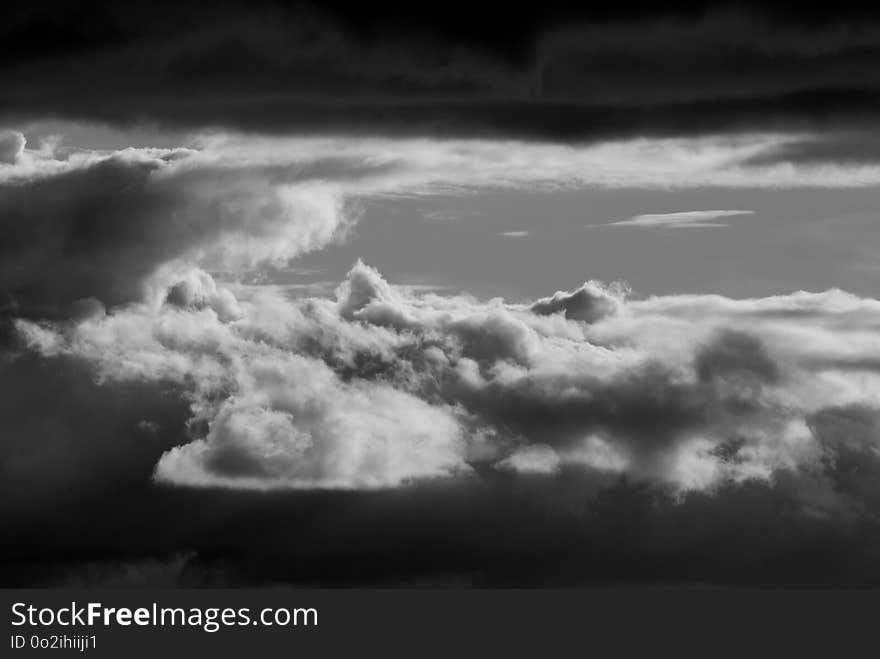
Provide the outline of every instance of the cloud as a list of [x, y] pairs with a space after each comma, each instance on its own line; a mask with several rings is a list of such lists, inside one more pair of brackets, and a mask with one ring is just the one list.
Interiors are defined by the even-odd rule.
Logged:
[[[541, 464], [615, 465], [614, 470], [682, 491], [703, 491], [751, 478], [772, 479], [781, 470], [800, 473], [821, 458], [807, 419], [824, 407], [870, 404], [863, 393], [879, 362], [871, 335], [877, 303], [836, 291], [737, 301], [717, 296], [669, 296], [630, 301], [626, 286], [593, 283], [517, 306], [391, 285], [375, 270], [358, 262], [336, 291], [336, 299], [303, 297], [310, 291], [217, 282], [205, 270], [214, 267], [233, 279], [265, 264], [279, 266], [338, 237], [353, 219], [349, 210], [359, 198], [495, 187], [554, 189], [560, 185], [650, 185], [717, 183], [775, 184], [773, 175], [796, 178], [790, 168], [739, 168], [735, 163], [766, 147], [766, 140], [639, 141], [578, 147], [474, 141], [290, 138], [214, 134], [177, 149], [128, 149], [121, 151], [23, 152], [0, 186], [1, 222], [8, 231], [0, 273], [19, 335], [39, 354], [83, 359], [105, 380], [175, 383], [191, 402], [193, 427], [202, 429], [191, 443], [167, 451], [157, 463], [156, 478], [171, 483], [257, 489], [298, 488], [386, 488], [417, 480], [463, 475], [479, 465], [500, 469], [534, 462], [533, 444], [548, 446]], [[634, 218], [643, 225], [688, 225], [743, 211], [698, 211]], [[742, 442], [734, 460], [719, 458], [733, 441]]]
[[509, 231], [507, 232], [503, 232], [498, 235], [507, 237], [518, 238], [525, 237], [529, 235], [530, 231]]
[[606, 316], [617, 312], [622, 307], [622, 300], [626, 293], [625, 287], [618, 285], [608, 289], [599, 282], [589, 281], [573, 292], [557, 291], [553, 296], [540, 299], [531, 305], [531, 311], [539, 315], [549, 315], [563, 312], [565, 318], [590, 323], [600, 320]]
[[282, 360], [276, 352], [263, 362], [257, 355], [248, 367], [247, 384], [240, 382], [233, 397], [212, 415], [207, 437], [164, 454], [156, 466], [156, 478], [179, 485], [222, 485], [249, 489], [294, 488], [326, 488], [365, 489], [397, 486], [413, 479], [447, 476], [470, 469], [462, 460], [463, 438], [453, 413], [386, 386], [341, 382], [322, 362], [290, 355]]
[[23, 152], [26, 142], [23, 134], [16, 131], [0, 131], [0, 165], [6, 164], [7, 165], [15, 164]]
[[[630, 582], [864, 586], [878, 583], [880, 302], [835, 290], [742, 300], [707, 294], [639, 297], [624, 286], [590, 281], [533, 301], [512, 303], [389, 283], [372, 267], [357, 262], [343, 282], [265, 284], [260, 275], [344, 236], [364, 199], [509, 189], [877, 186], [880, 182], [876, 127], [880, 39], [876, 14], [842, 7], [786, 13], [756, 5], [742, 14], [615, 3], [561, 13], [553, 2], [513, 16], [500, 31], [497, 12], [459, 3], [416, 7], [378, 3], [343, 17], [334, 2], [292, 10], [257, 0], [240, 5], [50, 3], [10, 8], [0, 28], [0, 122], [0, 422], [0, 476], [7, 488], [0, 504], [0, 581], [21, 585], [328, 584], [423, 584], [532, 585]], [[42, 137], [56, 119], [100, 141], [101, 123], [155, 137], [166, 148], [81, 149]], [[622, 223], [671, 228], [723, 225], [724, 210], [636, 216]], [[453, 219], [450, 211], [426, 211], [426, 219]]]
[[[576, 186], [761, 185], [863, 185], [877, 176], [869, 166], [740, 165], [775, 142], [759, 135], [732, 140], [640, 140], [578, 147], [470, 140], [291, 138], [214, 134], [177, 148], [112, 151], [25, 151], [1, 172], [0, 215], [10, 241], [0, 246], [4, 287], [18, 303], [5, 309], [2, 375], [21, 389], [2, 409], [14, 437], [3, 474], [19, 493], [1, 510], [6, 516], [91, 524], [95, 535], [60, 542], [84, 554], [117, 546], [121, 559], [229, 546], [228, 516], [251, 505], [260, 509], [266, 546], [290, 510], [306, 526], [342, 500], [338, 539], [300, 548], [292, 537], [283, 541], [286, 559], [270, 560], [246, 543], [234, 545], [250, 557], [247, 570], [289, 570], [292, 554], [314, 568], [325, 549], [345, 558], [365, 531], [344, 512], [357, 505], [400, 523], [418, 540], [441, 532], [414, 522], [428, 505], [442, 517], [443, 536], [466, 545], [467, 562], [503, 584], [505, 574], [526, 575], [528, 560], [482, 538], [479, 529], [501, 523], [547, 529], [550, 545], [523, 543], [554, 565], [570, 564], [550, 546], [571, 546], [599, 560], [602, 546], [635, 531], [612, 521], [633, 513], [669, 528], [702, 527], [724, 535], [760, 519], [798, 534], [802, 518], [823, 526], [817, 535], [855, 561], [846, 529], [870, 529], [880, 504], [871, 484], [878, 385], [880, 302], [835, 290], [751, 299], [706, 295], [633, 296], [624, 285], [593, 282], [517, 304], [389, 283], [373, 268], [357, 262], [340, 286], [260, 285], [259, 272], [336, 239], [354, 219], [359, 198], [469, 192], [481, 187], [547, 189]], [[17, 525], [21, 549], [2, 549], [10, 557], [49, 556], [58, 537]], [[92, 521], [70, 511], [118, 492], [126, 504]], [[133, 509], [151, 520], [143, 533], [106, 535], [123, 527]], [[643, 550], [645, 560], [659, 560], [681, 536], [670, 531], [670, 538]], [[418, 554], [402, 573], [423, 576], [437, 557]], [[167, 513], [176, 508], [212, 511], [205, 531], [183, 512]], [[396, 558], [414, 549], [397, 535], [395, 551], [376, 545]], [[45, 394], [71, 402], [43, 414]], [[770, 543], [756, 557], [794, 549]], [[230, 579], [255, 580], [236, 563]], [[69, 505], [55, 510], [62, 489], [72, 492]], [[499, 563], [486, 567], [483, 545]]]
[[745, 210], [702, 210], [700, 211], [689, 211], [638, 215], [626, 220], [617, 221], [604, 226], [629, 226], [644, 227], [679, 228], [727, 227], [726, 223], [713, 222], [717, 219], [734, 216], [753, 214], [755, 211]]
[[751, 299], [704, 295], [635, 296], [624, 287], [592, 283], [530, 303], [487, 301], [394, 285], [360, 262], [330, 297], [290, 298], [274, 286], [253, 286], [240, 296], [198, 269], [157, 272], [144, 299], [64, 321], [17, 320], [18, 351], [2, 353], [0, 380], [8, 394], [0, 404], [7, 438], [1, 467], [11, 495], [0, 502], [0, 514], [15, 541], [0, 544], [5, 584], [170, 582], [238, 585], [268, 583], [352, 584], [385, 583], [561, 584], [646, 581], [793, 585], [866, 584], [876, 578], [878, 446], [880, 376], [876, 328], [880, 322], [880, 302], [834, 290]]
[[177, 586], [190, 585], [187, 573], [187, 564], [193, 560], [194, 555], [174, 555], [165, 560], [149, 559], [117, 563], [109, 563], [93, 562], [80, 565], [63, 576], [62, 580], [65, 586], [71, 588], [106, 588], [119, 589], [153, 587], [163, 587], [168, 588]]
[[[807, 19], [757, 4], [741, 11], [664, 7], [636, 9], [628, 3], [598, 8], [533, 7], [523, 18], [506, 17], [507, 30], [497, 30], [497, 12], [462, 4], [447, 10], [416, 13], [396, 2], [352, 14], [320, 6], [283, 7], [275, 3], [228, 3], [222, 7], [141, 4], [124, 12], [108, 2], [89, 12], [71, 3], [36, 3], [7, 20], [2, 29], [4, 79], [11, 81], [2, 103], [4, 118], [59, 117], [128, 125], [138, 120], [199, 130], [206, 126], [242, 131], [511, 138], [574, 141], [778, 131], [823, 132], [845, 126], [869, 136], [876, 128], [874, 116], [880, 81], [872, 66], [880, 46], [877, 14], [833, 9]], [[89, 80], [90, 94], [80, 93], [80, 80]]]
[[874, 132], [862, 132], [855, 130], [830, 130], [820, 134], [806, 135], [751, 158], [748, 162], [757, 166], [783, 162], [800, 163], [827, 163], [831, 162], [844, 163], [876, 162], [880, 156], [880, 142]]
[[[485, 470], [550, 475], [566, 469], [626, 477], [679, 494], [716, 492], [750, 483], [785, 484], [793, 505], [825, 515], [875, 515], [878, 502], [873, 489], [847, 469], [856, 456], [874, 451], [873, 427], [880, 376], [863, 365], [877, 363], [879, 346], [872, 329], [880, 322], [880, 303], [837, 291], [741, 300], [712, 296], [666, 296], [631, 300], [625, 287], [588, 282], [578, 289], [523, 305], [428, 293], [389, 284], [373, 269], [358, 262], [337, 290], [335, 298], [288, 299], [270, 288], [238, 301], [201, 271], [189, 271], [154, 283], [170, 293], [68, 324], [56, 325], [17, 320], [17, 331], [30, 348], [50, 358], [71, 357], [90, 363], [102, 382], [170, 382], [186, 391], [192, 412], [189, 426], [203, 429], [189, 442], [166, 451], [155, 465], [155, 478], [170, 484], [260, 490], [389, 488], [426, 479], [468, 479]], [[854, 444], [837, 430], [849, 420], [863, 428]]]
[[[6, 312], [33, 317], [62, 317], [74, 314], [81, 300], [93, 298], [108, 306], [140, 299], [146, 279], [171, 262], [192, 263], [237, 277], [261, 268], [286, 266], [294, 257], [340, 239], [357, 219], [360, 200], [390, 195], [465, 194], [484, 188], [551, 190], [595, 185], [605, 187], [785, 186], [854, 187], [880, 183], [880, 167], [868, 164], [829, 165], [780, 163], [757, 166], [748, 160], [791, 140], [792, 136], [745, 135], [735, 139], [637, 140], [577, 146], [479, 140], [288, 138], [216, 133], [194, 137], [178, 148], [130, 148], [117, 151], [24, 149], [14, 164], [0, 167], [0, 223], [5, 239], [0, 247], [0, 282]], [[707, 226], [735, 211], [693, 211], [685, 213], [641, 216], [615, 224], [674, 227]]]
[[344, 202], [331, 185], [312, 184], [306, 188], [297, 185], [298, 172], [274, 173], [232, 164], [217, 165], [201, 162], [188, 150], [128, 150], [110, 154], [87, 154], [71, 161], [37, 160], [11, 175], [27, 176], [24, 181], [14, 178], [0, 187], [4, 241], [1, 247], [0, 286], [14, 301], [19, 312], [28, 315], [67, 315], [75, 301], [92, 296], [109, 305], [140, 298], [144, 281], [161, 266], [177, 259], [192, 260], [221, 267], [241, 269], [260, 263], [280, 262], [334, 239], [350, 221]]

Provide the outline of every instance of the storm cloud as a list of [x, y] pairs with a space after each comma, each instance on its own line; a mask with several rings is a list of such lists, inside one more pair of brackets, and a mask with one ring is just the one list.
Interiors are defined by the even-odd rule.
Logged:
[[[753, 6], [695, 2], [653, 8], [621, 2], [580, 10], [544, 2], [514, 17], [502, 7], [455, 4], [417, 12], [402, 3], [371, 3], [370, 12], [339, 12], [331, 6], [269, 2], [208, 6], [202, 3], [147, 5], [122, 9], [109, 2], [83, 9], [77, 2], [33, 3], [11, 12], [1, 34], [4, 86], [0, 96], [0, 113], [10, 121], [34, 117], [79, 119], [128, 125], [141, 121], [200, 129], [206, 126], [264, 132], [341, 133], [542, 139], [573, 141], [751, 132], [819, 132], [842, 128], [868, 135], [874, 130], [880, 80], [873, 67], [880, 44], [880, 20], [857, 7], [797, 12], [760, 3]], [[51, 50], [37, 45], [48, 40], [56, 44]], [[498, 13], [506, 15], [503, 28], [498, 26]], [[69, 29], [81, 21], [90, 29]]]

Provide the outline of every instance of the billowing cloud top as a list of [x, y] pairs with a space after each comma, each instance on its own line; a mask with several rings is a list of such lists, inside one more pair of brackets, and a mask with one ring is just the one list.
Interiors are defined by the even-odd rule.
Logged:
[[[880, 303], [835, 291], [746, 300], [707, 296], [668, 296], [629, 301], [625, 288], [594, 283], [526, 305], [418, 293], [388, 284], [376, 270], [357, 262], [332, 299], [312, 298], [290, 301], [269, 288], [241, 301], [201, 271], [164, 272], [150, 283], [160, 295], [65, 325], [16, 320], [17, 331], [30, 347], [49, 357], [73, 356], [93, 364], [103, 382], [146, 381], [178, 383], [188, 394], [194, 427], [205, 427], [203, 436], [165, 452], [154, 469], [158, 481], [181, 485], [254, 489], [301, 488], [387, 488], [422, 479], [467, 479], [483, 469], [551, 474], [561, 469], [579, 469], [598, 474], [624, 474], [680, 493], [712, 491], [738, 483], [786, 481], [795, 505], [829, 515], [875, 515], [880, 499], [869, 483], [880, 471], [873, 433], [850, 431], [865, 420], [876, 419], [880, 346], [871, 329], [880, 324]], [[846, 460], [860, 460], [860, 472], [841, 471]]]

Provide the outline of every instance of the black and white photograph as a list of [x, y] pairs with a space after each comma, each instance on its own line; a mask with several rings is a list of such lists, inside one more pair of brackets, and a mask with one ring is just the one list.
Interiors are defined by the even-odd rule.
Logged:
[[489, 590], [494, 589], [871, 589], [880, 586], [880, 10], [852, 3], [682, 2], [376, 2], [87, 2], [35, 0], [4, 5], [0, 22], [0, 586], [17, 589], [181, 589], [248, 588]]

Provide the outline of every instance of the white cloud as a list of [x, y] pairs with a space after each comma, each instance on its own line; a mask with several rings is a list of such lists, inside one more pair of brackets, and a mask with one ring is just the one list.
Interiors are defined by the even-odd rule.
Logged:
[[463, 434], [453, 413], [388, 386], [364, 382], [344, 383], [323, 363], [313, 359], [271, 351], [264, 355], [248, 355], [249, 363], [237, 383], [235, 393], [212, 414], [207, 437], [170, 451], [161, 457], [155, 472], [159, 480], [185, 485], [223, 485], [237, 488], [268, 489], [281, 487], [366, 489], [397, 486], [413, 479], [445, 476], [470, 470], [463, 460]]
[[626, 226], [672, 228], [688, 228], [727, 227], [726, 223], [717, 222], [713, 221], [722, 218], [752, 214], [755, 211], [747, 210], [700, 210], [698, 211], [691, 211], [637, 215], [629, 219], [611, 223], [604, 226]]
[[498, 235], [508, 237], [517, 238], [524, 237], [528, 236], [530, 232], [528, 231], [510, 231], [506, 232], [503, 232]]
[[[11, 197], [23, 189], [18, 210], [40, 210], [20, 231], [47, 230], [72, 217], [101, 221], [83, 228], [106, 238], [97, 252], [66, 264], [67, 253], [46, 252], [59, 285], [107, 253], [113, 257], [87, 284], [141, 277], [139, 295], [105, 309], [100, 300], [80, 301], [68, 321], [54, 325], [19, 319], [15, 325], [36, 352], [73, 355], [92, 363], [102, 380], [172, 381], [187, 392], [194, 420], [205, 421], [207, 432], [161, 457], [155, 476], [176, 484], [256, 488], [375, 488], [470, 472], [471, 465], [548, 472], [564, 467], [620, 472], [680, 489], [710, 489], [722, 483], [821, 470], [828, 445], [810, 421], [828, 407], [873, 406], [880, 395], [880, 302], [833, 290], [743, 301], [708, 295], [628, 299], [626, 286], [591, 283], [522, 305], [390, 285], [372, 268], [358, 262], [332, 298], [303, 296], [326, 290], [219, 284], [201, 268], [244, 274], [263, 261], [278, 264], [336, 238], [354, 220], [357, 198], [455, 191], [464, 195], [479, 187], [770, 185], [856, 185], [880, 183], [880, 170], [868, 167], [825, 169], [737, 164], [787, 138], [760, 135], [734, 139], [642, 140], [577, 147], [503, 142], [399, 139], [266, 138], [223, 135], [203, 138], [187, 148], [65, 153], [25, 151], [0, 171]], [[740, 211], [694, 211], [628, 219], [639, 226], [696, 226]], [[61, 213], [73, 205], [97, 213]], [[43, 268], [9, 270], [39, 275]], [[87, 287], [76, 296], [101, 296]]]
[[[810, 479], [810, 492], [839, 447], [825, 426], [815, 425], [828, 409], [874, 408], [880, 394], [880, 302], [835, 291], [743, 300], [697, 295], [628, 300], [625, 286], [602, 287], [597, 282], [526, 305], [477, 300], [463, 295], [440, 295], [389, 284], [373, 269], [358, 262], [332, 298], [289, 299], [271, 286], [238, 300], [200, 271], [182, 271], [156, 279], [156, 294], [147, 300], [57, 327], [18, 320], [17, 330], [43, 355], [73, 354], [92, 363], [103, 380], [169, 380], [188, 390], [194, 417], [208, 424], [204, 435], [163, 455], [155, 475], [167, 483], [259, 489], [393, 487], [416, 479], [461, 476], [478, 463], [490, 468], [550, 474], [564, 467], [625, 474], [680, 490], [711, 490], [724, 484], [773, 479], [781, 473]], [[828, 500], [842, 501], [827, 479]]]
[[[31, 180], [89, 166], [113, 158], [135, 161], [165, 160], [157, 178], [188, 174], [197, 179], [197, 172], [246, 171], [259, 178], [273, 177], [281, 183], [336, 183], [343, 191], [355, 194], [404, 194], [492, 187], [542, 186], [548, 188], [598, 185], [612, 187], [694, 187], [710, 185], [741, 187], [844, 187], [880, 184], [880, 166], [868, 164], [750, 164], [755, 157], [810, 137], [799, 134], [747, 134], [736, 137], [644, 138], [603, 142], [574, 146], [502, 140], [403, 138], [269, 137], [217, 133], [195, 137], [177, 149], [131, 148], [116, 151], [23, 149], [15, 166], [0, 167], [0, 182]], [[428, 219], [450, 219], [461, 214], [442, 210], [421, 212]]]

